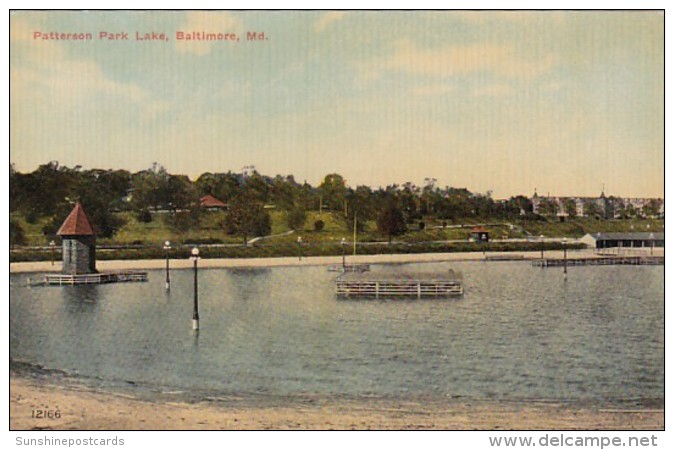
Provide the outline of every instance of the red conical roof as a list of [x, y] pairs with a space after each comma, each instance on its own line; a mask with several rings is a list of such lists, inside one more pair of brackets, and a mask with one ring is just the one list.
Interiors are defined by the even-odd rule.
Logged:
[[83, 208], [79, 202], [78, 202], [73, 209], [57, 232], [57, 235], [62, 236], [71, 236], [75, 235], [82, 236], [90, 236], [95, 234]]

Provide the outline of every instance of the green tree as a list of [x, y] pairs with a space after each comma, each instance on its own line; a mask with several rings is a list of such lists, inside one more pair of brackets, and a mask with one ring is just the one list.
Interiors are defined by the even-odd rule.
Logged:
[[522, 195], [511, 197], [508, 201], [508, 212], [510, 216], [525, 216], [529, 215], [533, 213], [533, 207], [532, 203], [530, 199]]
[[229, 205], [229, 210], [224, 223], [225, 228], [228, 234], [236, 235], [242, 237], [245, 245], [247, 245], [248, 237], [257, 236], [265, 236], [271, 234], [271, 219], [269, 213], [264, 209], [262, 204], [256, 201], [249, 196], [242, 196], [232, 199]]
[[25, 245], [26, 242], [25, 233], [23, 229], [19, 223], [15, 220], [11, 219], [10, 222], [10, 246], [13, 247], [17, 245]]
[[168, 177], [167, 190], [165, 194], [165, 203], [173, 210], [198, 210], [199, 200], [198, 191], [186, 175], [171, 175]]
[[[92, 225], [99, 236], [104, 237], [111, 237], [127, 222], [120, 216], [115, 214], [113, 210], [123, 207], [123, 200], [128, 188], [128, 172], [96, 169], [81, 171], [78, 166], [73, 169], [59, 166], [57, 170], [52, 172], [52, 176], [63, 181], [66, 188], [58, 194], [64, 198], [51, 206], [52, 212], [50, 220], [41, 228], [44, 234], [53, 238], [58, 229], [72, 209], [74, 204], [79, 201], [83, 206]], [[40, 176], [43, 177], [49, 172], [45, 169]]]
[[62, 204], [67, 203], [77, 187], [81, 174], [79, 173], [80, 167], [70, 168], [59, 165], [58, 161], [53, 161], [40, 166], [34, 172], [24, 175], [15, 177], [17, 202], [16, 209], [22, 212], [28, 221], [34, 223], [39, 217], [52, 216]]
[[9, 182], [9, 194], [10, 212], [16, 211], [18, 209], [21, 202], [21, 193], [22, 189], [21, 182], [22, 175], [16, 171], [14, 163], [10, 163]]
[[583, 208], [583, 212], [585, 216], [592, 218], [603, 218], [603, 212], [601, 208], [596, 201], [590, 199], [585, 201], [584, 200]]
[[346, 209], [345, 221], [348, 229], [352, 231], [355, 221], [358, 232], [365, 231], [366, 222], [375, 218], [376, 211], [373, 202], [373, 194], [371, 189], [366, 186], [358, 186], [355, 190], [349, 189], [345, 197]]
[[381, 210], [377, 218], [377, 227], [379, 232], [387, 235], [389, 244], [391, 243], [393, 236], [397, 236], [403, 234], [406, 230], [406, 226], [404, 214], [398, 206], [391, 202]]
[[424, 215], [433, 214], [436, 212], [434, 207], [436, 206], [440, 198], [440, 194], [436, 185], [438, 180], [434, 178], [425, 178], [424, 182], [424, 186], [421, 190], [420, 197], [420, 212], [422, 216]]
[[318, 191], [305, 181], [299, 188], [297, 194], [297, 205], [305, 210], [318, 210], [320, 205], [319, 196]]
[[554, 199], [547, 197], [541, 199], [539, 207], [539, 214], [544, 215], [552, 216], [557, 214], [559, 210], [559, 207], [557, 203]]
[[242, 177], [231, 172], [223, 173], [210, 173], [208, 172], [203, 174], [197, 179], [195, 183], [200, 197], [209, 194], [217, 198], [226, 203], [236, 196], [241, 195], [242, 191]]
[[344, 206], [348, 190], [347, 191], [346, 182], [341, 175], [334, 173], [326, 175], [318, 189], [322, 200], [323, 208], [334, 210], [344, 210]]
[[577, 211], [575, 199], [569, 198], [563, 201], [564, 210], [567, 215], [571, 218], [575, 218], [577, 215]]
[[145, 208], [152, 208], [156, 210], [169, 207], [169, 197], [168, 193], [170, 176], [164, 167], [155, 162], [151, 168], [137, 173], [132, 176], [132, 183], [133, 193], [132, 202], [134, 209], [139, 210]]
[[458, 188], [445, 188], [444, 196], [445, 198], [438, 213], [439, 218], [444, 219], [453, 219], [451, 220], [470, 217], [475, 215], [475, 206], [471, 203], [473, 195], [467, 189], [463, 188], [457, 189]]
[[421, 218], [421, 214], [419, 212], [420, 201], [419, 196], [419, 190], [412, 182], [404, 183], [401, 188], [397, 193], [398, 200], [406, 221], [408, 223], [412, 223], [416, 220]]
[[609, 196], [606, 201], [606, 208], [605, 217], [609, 219], [613, 219], [617, 217], [621, 216], [624, 211], [625, 207], [623, 200], [617, 197], [613, 196]]
[[[292, 175], [285, 177], [278, 175], [271, 181], [270, 194], [270, 200], [278, 209], [290, 210], [295, 208], [296, 203], [300, 201], [299, 194], [300, 186], [295, 181]], [[306, 209], [306, 205], [302, 208], [302, 209]]]
[[245, 195], [251, 198], [255, 201], [264, 204], [268, 203], [270, 199], [270, 184], [267, 178], [261, 175], [256, 171], [255, 171], [249, 176], [244, 178], [242, 185]]

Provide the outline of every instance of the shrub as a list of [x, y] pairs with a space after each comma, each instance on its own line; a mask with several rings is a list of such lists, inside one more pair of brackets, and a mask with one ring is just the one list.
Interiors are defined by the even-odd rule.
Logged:
[[183, 241], [183, 244], [188, 245], [202, 245], [217, 244], [221, 244], [224, 242], [220, 239], [216, 238], [188, 238]]
[[325, 223], [321, 220], [319, 219], [314, 222], [314, 230], [317, 232], [319, 232], [323, 230], [325, 226]]
[[151, 223], [153, 219], [152, 215], [148, 209], [144, 208], [136, 212], [136, 218], [139, 222], [144, 223]]

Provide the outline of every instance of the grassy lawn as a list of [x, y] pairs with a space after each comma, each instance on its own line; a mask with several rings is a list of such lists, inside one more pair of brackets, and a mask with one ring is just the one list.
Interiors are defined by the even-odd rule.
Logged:
[[[580, 237], [591, 232], [613, 232], [664, 231], [664, 220], [598, 220], [583, 218], [576, 218], [562, 223], [553, 219], [537, 221], [513, 221], [510, 225], [501, 219], [483, 220], [474, 219], [458, 222], [435, 220], [425, 220], [425, 230], [419, 230], [418, 223], [408, 225], [408, 230], [404, 235], [394, 237], [394, 241], [408, 244], [450, 240], [467, 240], [472, 225], [487, 222], [492, 239], [517, 238], [543, 235], [547, 237]], [[244, 241], [240, 237], [227, 235], [221, 225], [225, 217], [225, 212], [206, 212], [202, 216], [199, 228], [181, 233], [170, 227], [163, 214], [154, 214], [151, 223], [140, 223], [132, 213], [117, 213], [127, 222], [113, 238], [97, 240], [102, 245], [113, 245], [137, 244], [160, 248], [166, 239], [177, 245], [196, 242], [207, 243], [240, 244]], [[301, 235], [303, 244], [307, 248], [324, 248], [317, 253], [341, 253], [340, 240], [344, 238], [351, 243], [354, 232], [348, 228], [340, 213], [331, 211], [323, 212], [309, 211], [303, 227], [294, 234], [280, 235], [288, 231], [286, 211], [270, 210], [273, 236], [259, 241], [254, 246], [261, 247], [277, 246], [280, 253], [294, 254], [298, 251], [297, 237]], [[29, 223], [20, 215], [12, 214], [11, 218], [19, 223], [24, 230], [28, 246], [46, 246], [49, 239], [43, 235], [41, 229], [48, 220], [44, 218], [34, 223]], [[376, 221], [368, 221], [365, 225], [365, 231], [358, 233], [358, 242], [388, 241], [388, 237], [376, 231]], [[315, 232], [314, 225], [317, 220], [324, 221], [324, 229]], [[451, 227], [459, 224], [465, 227]]]

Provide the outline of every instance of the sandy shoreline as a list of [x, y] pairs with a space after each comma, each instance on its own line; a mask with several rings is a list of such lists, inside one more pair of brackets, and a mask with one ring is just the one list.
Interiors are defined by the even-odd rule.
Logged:
[[[422, 429], [457, 430], [533, 430], [542, 429], [565, 430], [583, 429], [592, 430], [664, 430], [664, 411], [651, 409], [602, 409], [587, 407], [573, 407], [550, 403], [452, 401], [439, 403], [363, 399], [353, 400], [324, 400], [314, 404], [302, 403], [279, 406], [243, 406], [237, 403], [214, 402], [187, 403], [142, 400], [121, 394], [96, 392], [65, 384], [47, 384], [41, 381], [14, 375], [10, 379], [10, 430], [46, 429], [59, 430], [193, 430], [258, 430], [269, 429], [336, 430], [365, 429], [387, 430]], [[60, 419], [38, 419], [31, 417], [35, 409], [59, 410]]]
[[[484, 261], [485, 257], [504, 256], [529, 260], [540, 258], [540, 251], [530, 251], [528, 252], [490, 252], [486, 255], [481, 252], [407, 254], [388, 254], [347, 256], [347, 263], [362, 263], [373, 264], [390, 263]], [[300, 260], [296, 257], [256, 258], [202, 259], [199, 263], [199, 268], [242, 268], [325, 265], [342, 264], [342, 256], [318, 256], [316, 257], [304, 257]], [[164, 259], [155, 259], [151, 260], [109, 260], [97, 261], [97, 268], [101, 271], [124, 270], [142, 270], [163, 269], [166, 263]], [[60, 261], [53, 265], [48, 261], [40, 262], [15, 262], [10, 264], [10, 273], [52, 272], [61, 270]], [[172, 259], [170, 263], [172, 269], [187, 269], [192, 267], [192, 262], [188, 259]], [[568, 258], [592, 257], [595, 253], [592, 249], [569, 251]], [[545, 257], [554, 258], [562, 258], [563, 251], [545, 251]], [[665, 253], [657, 248], [655, 255], [661, 256]]]

